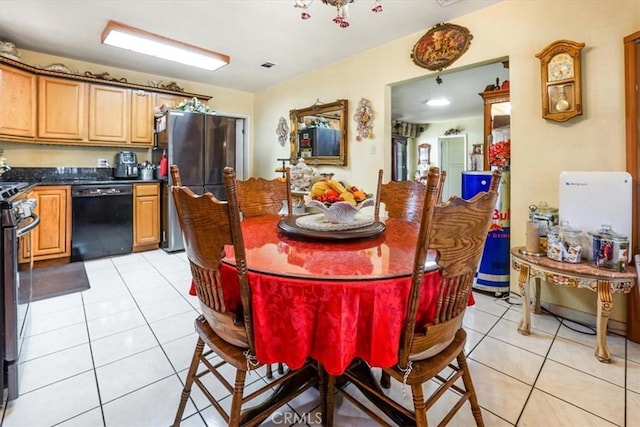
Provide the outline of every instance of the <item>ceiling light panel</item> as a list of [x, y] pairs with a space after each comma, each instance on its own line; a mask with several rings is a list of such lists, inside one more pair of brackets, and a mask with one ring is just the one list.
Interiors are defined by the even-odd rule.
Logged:
[[230, 59], [227, 55], [201, 48], [151, 33], [110, 20], [102, 33], [102, 43], [113, 46], [195, 67], [213, 71], [229, 63]]

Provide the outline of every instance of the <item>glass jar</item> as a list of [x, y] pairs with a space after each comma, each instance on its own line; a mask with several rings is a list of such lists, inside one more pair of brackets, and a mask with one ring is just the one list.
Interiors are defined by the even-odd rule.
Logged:
[[542, 251], [545, 252], [548, 250], [547, 235], [549, 227], [558, 225], [558, 209], [548, 205], [546, 201], [540, 201], [532, 214], [531, 220], [540, 223], [540, 246]]
[[[562, 262], [562, 253], [563, 249], [560, 234], [560, 230], [559, 226], [545, 226], [545, 234], [544, 238], [545, 242], [547, 257], [554, 260]], [[542, 234], [542, 225], [540, 228], [541, 236]]]
[[570, 227], [568, 222], [564, 221], [558, 226], [549, 226], [547, 230], [547, 257], [557, 261], [571, 263], [580, 263], [582, 260], [582, 234], [581, 230]]
[[624, 271], [628, 261], [629, 247], [629, 241], [628, 237], [614, 232], [610, 225], [602, 225], [600, 230], [589, 232], [593, 240], [593, 251], [594, 265], [599, 268], [617, 271]]
[[314, 172], [312, 168], [306, 165], [304, 158], [300, 158], [295, 166], [291, 168], [290, 172], [291, 186], [296, 190], [307, 190], [312, 184]]
[[582, 260], [582, 231], [569, 226], [568, 222], [563, 222], [560, 227], [560, 233], [563, 246], [563, 250], [562, 261], [570, 263], [580, 263]]

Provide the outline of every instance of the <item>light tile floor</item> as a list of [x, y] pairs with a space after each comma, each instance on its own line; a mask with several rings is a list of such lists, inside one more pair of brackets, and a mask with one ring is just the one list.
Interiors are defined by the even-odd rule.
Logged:
[[[170, 254], [159, 250], [86, 262], [91, 290], [33, 303], [30, 331], [20, 359], [21, 397], [2, 407], [2, 425], [7, 427], [68, 426], [166, 426], [171, 425], [196, 338], [193, 328], [198, 306], [196, 298], [188, 295], [190, 273], [184, 253]], [[594, 356], [595, 336], [591, 330], [572, 324], [573, 329], [582, 329], [586, 334], [568, 328], [550, 315], [534, 315], [532, 335], [523, 337], [516, 330], [521, 311], [514, 297], [510, 302], [485, 294], [475, 293], [477, 304], [467, 310], [463, 324], [468, 333], [467, 354], [485, 423], [489, 426], [640, 426], [640, 345], [610, 333], [607, 338], [613, 357], [612, 364], [599, 363]], [[264, 425], [318, 425], [319, 397], [317, 391], [310, 389], [273, 415]], [[184, 426], [223, 426], [217, 411], [195, 390], [185, 412]], [[338, 398], [335, 418], [336, 426], [370, 426], [376, 424], [345, 400]], [[468, 403], [451, 422], [456, 426], [474, 425]], [[429, 412], [430, 424], [439, 421], [446, 398]], [[263, 370], [250, 377], [250, 391], [266, 381]], [[212, 384], [213, 393], [229, 405], [226, 391]], [[402, 385], [394, 383], [390, 392], [402, 399]]]

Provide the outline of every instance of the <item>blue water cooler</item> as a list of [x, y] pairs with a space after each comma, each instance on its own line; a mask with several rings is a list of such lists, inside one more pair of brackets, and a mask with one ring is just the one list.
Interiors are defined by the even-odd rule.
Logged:
[[[499, 193], [493, 220], [488, 234], [480, 264], [474, 281], [473, 288], [485, 291], [495, 292], [497, 295], [510, 290], [509, 278], [510, 272], [510, 229], [509, 172], [503, 171], [499, 189]], [[493, 171], [464, 171], [462, 175], [462, 198], [469, 199], [482, 191], [488, 191]]]

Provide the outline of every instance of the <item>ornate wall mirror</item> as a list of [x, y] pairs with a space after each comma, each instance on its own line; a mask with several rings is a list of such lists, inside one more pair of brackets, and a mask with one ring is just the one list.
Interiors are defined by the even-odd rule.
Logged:
[[332, 103], [324, 104], [317, 102], [309, 108], [290, 110], [291, 130], [290, 134], [291, 150], [291, 163], [295, 164], [300, 157], [305, 158], [305, 162], [310, 165], [336, 165], [343, 166], [347, 164], [347, 147], [348, 125], [347, 115], [348, 111], [348, 102], [345, 98]]

